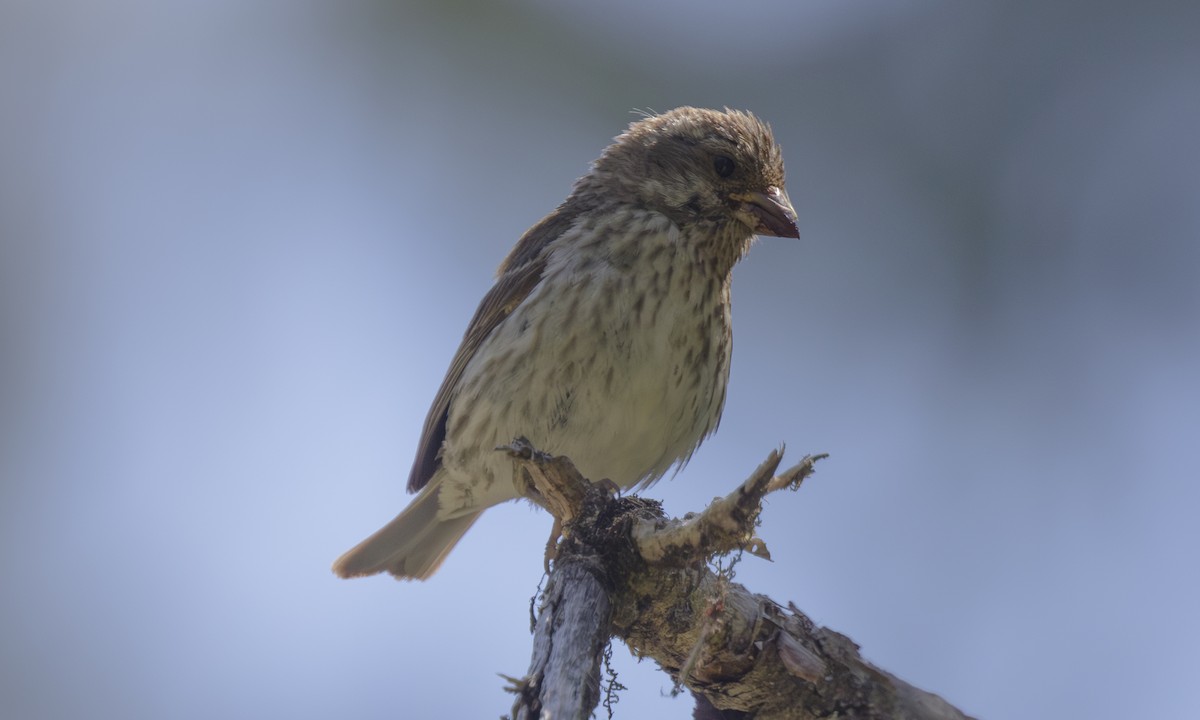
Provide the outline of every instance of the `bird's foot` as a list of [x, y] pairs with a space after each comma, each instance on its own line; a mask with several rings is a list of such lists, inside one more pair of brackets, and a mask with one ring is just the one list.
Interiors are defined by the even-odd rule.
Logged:
[[602, 489], [609, 495], [613, 497], [619, 497], [622, 490], [621, 486], [609, 478], [603, 478], [593, 483]]

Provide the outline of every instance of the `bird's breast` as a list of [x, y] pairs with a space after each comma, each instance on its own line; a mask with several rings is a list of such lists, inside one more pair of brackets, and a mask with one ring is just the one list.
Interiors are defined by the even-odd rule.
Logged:
[[491, 449], [518, 436], [528, 437], [538, 449], [570, 457], [584, 475], [593, 479], [607, 478], [625, 487], [658, 479], [677, 462], [686, 459], [717, 424], [723, 406], [730, 359], [729, 279], [693, 257], [672, 226], [643, 222], [638, 230], [600, 242], [610, 230], [594, 228], [560, 257], [553, 258], [540, 284], [490, 335], [465, 370], [459, 392], [451, 403], [442, 463], [463, 488], [489, 504], [512, 497], [511, 462]]

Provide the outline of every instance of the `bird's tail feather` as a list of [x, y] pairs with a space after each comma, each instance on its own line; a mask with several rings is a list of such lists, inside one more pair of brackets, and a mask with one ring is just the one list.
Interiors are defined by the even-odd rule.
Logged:
[[452, 549], [483, 512], [447, 519], [438, 519], [438, 486], [428, 486], [392, 521], [340, 557], [333, 565], [333, 572], [343, 578], [366, 576], [386, 571], [401, 579], [426, 579], [432, 575]]

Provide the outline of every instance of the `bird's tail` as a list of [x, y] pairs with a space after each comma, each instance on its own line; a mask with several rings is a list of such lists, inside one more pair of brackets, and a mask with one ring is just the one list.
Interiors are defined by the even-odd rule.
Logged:
[[385, 571], [401, 579], [426, 579], [436, 571], [444, 559], [483, 511], [449, 519], [438, 519], [438, 493], [440, 484], [430, 484], [399, 515], [378, 531], [341, 556], [333, 565], [333, 572], [343, 578], [373, 575]]

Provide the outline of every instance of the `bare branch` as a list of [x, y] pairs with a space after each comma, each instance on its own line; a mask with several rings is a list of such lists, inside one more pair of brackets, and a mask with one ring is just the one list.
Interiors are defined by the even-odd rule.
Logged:
[[609, 596], [598, 580], [598, 567], [578, 556], [572, 556], [557, 564], [541, 603], [529, 673], [523, 681], [514, 681], [517, 698], [511, 715], [518, 720], [530, 720], [538, 718], [588, 718], [599, 701], [600, 666], [610, 634], [609, 619], [610, 613]]
[[773, 474], [782, 460], [782, 451], [773, 451], [742, 485], [725, 497], [716, 500], [702, 512], [682, 521], [654, 522], [640, 522], [633, 529], [633, 536], [642, 557], [649, 563], [669, 565], [689, 564], [699, 557], [705, 558], [739, 549], [745, 549], [760, 557], [771, 558], [764, 542], [753, 535], [765, 494], [785, 488], [798, 488], [801, 482], [813, 472], [816, 461], [826, 458], [825, 454], [805, 457], [802, 461], [779, 476]]
[[697, 717], [740, 717], [751, 713], [757, 720], [822, 718], [927, 720], [964, 719], [968, 717], [937, 696], [914, 687], [865, 661], [849, 638], [815, 624], [790, 603], [785, 607], [730, 580], [728, 572], [714, 572], [706, 563], [716, 555], [762, 543], [754, 535], [763, 497], [770, 492], [799, 485], [824, 455], [811, 456], [776, 477], [782, 454], [774, 451], [739, 488], [685, 521], [666, 521], [658, 504], [635, 497], [613, 497], [600, 485], [587, 483], [566, 458], [545, 456], [519, 440], [505, 447], [533, 491], [532, 498], [563, 520], [563, 536], [538, 623], [529, 677], [519, 683], [516, 717], [588, 718], [598, 699], [599, 658], [610, 636], [622, 639], [637, 655], [650, 657], [697, 696]]

